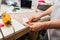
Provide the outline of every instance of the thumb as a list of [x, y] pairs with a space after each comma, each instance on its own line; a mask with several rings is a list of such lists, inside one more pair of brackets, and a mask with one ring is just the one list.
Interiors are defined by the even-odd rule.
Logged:
[[35, 22], [35, 18], [29, 18], [30, 23], [31, 22]]

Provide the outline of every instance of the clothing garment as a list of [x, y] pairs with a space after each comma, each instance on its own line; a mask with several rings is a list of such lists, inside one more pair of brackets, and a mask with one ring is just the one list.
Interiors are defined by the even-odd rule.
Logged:
[[[60, 0], [54, 0], [56, 1], [54, 6], [55, 6], [53, 11], [51, 15], [51, 20], [53, 20], [60, 19]], [[48, 36], [49, 40], [60, 40], [60, 29], [48, 29], [47, 32], [48, 32]]]
[[47, 31], [44, 36], [44, 40], [48, 40], [48, 36]]
[[51, 3], [51, 4], [55, 3], [55, 0], [45, 0], [46, 3]]

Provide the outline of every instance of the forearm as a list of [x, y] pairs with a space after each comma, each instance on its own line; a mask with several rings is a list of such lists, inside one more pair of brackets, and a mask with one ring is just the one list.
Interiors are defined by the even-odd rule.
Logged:
[[45, 28], [48, 29], [60, 29], [60, 19], [56, 19], [58, 20], [47, 21], [49, 22], [44, 22], [45, 24]]
[[50, 15], [53, 10], [54, 6], [55, 5], [52, 6], [48, 9], [47, 10], [40, 14], [40, 17], [47, 16], [45, 15]]
[[49, 28], [60, 29], [60, 19], [56, 20], [54, 20], [50, 21]]

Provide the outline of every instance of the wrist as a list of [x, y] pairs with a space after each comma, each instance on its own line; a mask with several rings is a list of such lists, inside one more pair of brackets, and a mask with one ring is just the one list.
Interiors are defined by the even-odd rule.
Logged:
[[40, 13], [39, 16], [40, 18], [44, 16], [45, 13]]
[[40, 18], [42, 17], [42, 13], [37, 15], [39, 15], [39, 19]]
[[51, 22], [49, 21], [45, 22], [44, 23], [44, 29], [50, 29], [50, 26]]

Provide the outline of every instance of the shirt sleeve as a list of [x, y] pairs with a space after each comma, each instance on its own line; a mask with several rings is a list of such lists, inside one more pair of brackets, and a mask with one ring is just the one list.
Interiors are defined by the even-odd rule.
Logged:
[[54, 3], [55, 5], [56, 1], [57, 0], [45, 0], [46, 3], [50, 3], [53, 4]]

